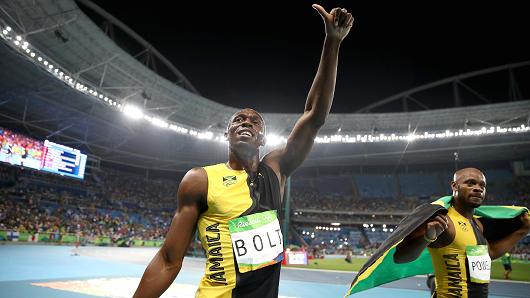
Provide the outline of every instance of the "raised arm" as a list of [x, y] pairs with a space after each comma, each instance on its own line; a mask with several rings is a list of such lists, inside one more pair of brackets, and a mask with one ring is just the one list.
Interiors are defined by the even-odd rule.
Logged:
[[347, 35], [352, 27], [353, 19], [352, 15], [344, 9], [335, 8], [328, 14], [324, 8], [319, 5], [314, 4], [313, 7], [321, 16], [325, 24], [326, 35], [319, 65], [317, 72], [307, 98], [303, 115], [296, 123], [288, 138], [286, 147], [272, 154], [279, 163], [281, 175], [288, 176], [305, 160], [311, 149], [318, 131], [323, 125], [330, 110], [334, 94], [337, 70], [339, 48], [342, 41]]
[[492, 260], [500, 257], [510, 250], [516, 243], [529, 233], [530, 229], [530, 219], [529, 214], [525, 212], [520, 217], [523, 224], [520, 229], [512, 233], [500, 240], [488, 244], [489, 254]]
[[172, 220], [170, 227], [163, 245], [151, 261], [144, 273], [137, 289], [133, 297], [136, 298], [158, 297], [164, 293], [171, 284], [178, 274], [181, 268], [183, 259], [196, 229], [196, 224], [200, 214], [205, 210], [205, 200], [207, 193], [207, 175], [203, 168], [196, 168], [189, 171], [182, 180], [177, 194], [178, 200], [178, 206], [177, 211]]

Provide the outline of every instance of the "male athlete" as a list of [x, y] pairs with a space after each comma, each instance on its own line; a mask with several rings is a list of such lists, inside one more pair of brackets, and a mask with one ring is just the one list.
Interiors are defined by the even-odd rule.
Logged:
[[395, 263], [405, 263], [417, 259], [421, 252], [427, 247], [433, 263], [435, 276], [435, 297], [466, 297], [480, 298], [488, 296], [488, 285], [490, 278], [491, 260], [502, 256], [530, 231], [530, 218], [526, 212], [516, 219], [519, 223], [513, 223], [518, 229], [500, 239], [487, 242], [483, 225], [474, 215], [474, 209], [480, 207], [485, 198], [486, 190], [486, 178], [480, 170], [473, 168], [466, 168], [456, 172], [452, 184], [453, 198], [445, 216], [439, 214], [428, 220], [408, 236], [397, 246], [394, 258]]
[[258, 112], [248, 108], [236, 112], [231, 118], [225, 135], [229, 143], [228, 162], [190, 170], [181, 181], [177, 195], [178, 207], [163, 245], [146, 269], [134, 297], [159, 297], [171, 284], [181, 269], [183, 259], [194, 232], [198, 229], [202, 244], [206, 252], [206, 272], [199, 285], [196, 297], [278, 297], [281, 261], [283, 253], [283, 240], [277, 216], [280, 210], [284, 187], [288, 176], [304, 161], [311, 149], [318, 131], [325, 121], [330, 110], [334, 93], [340, 44], [352, 28], [353, 18], [345, 9], [335, 8], [328, 13], [320, 5], [313, 5], [324, 21], [326, 34], [319, 67], [308, 95], [303, 115], [296, 123], [284, 147], [272, 151], [259, 160], [259, 148], [265, 144], [265, 121]]

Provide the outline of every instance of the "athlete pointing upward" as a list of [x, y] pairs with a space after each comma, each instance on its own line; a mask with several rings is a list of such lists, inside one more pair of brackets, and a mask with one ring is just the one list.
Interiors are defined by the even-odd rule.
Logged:
[[289, 175], [305, 160], [311, 149], [318, 131], [324, 124], [331, 107], [335, 88], [339, 48], [342, 41], [348, 34], [353, 24], [353, 17], [346, 9], [334, 8], [329, 13], [318, 4], [312, 6], [324, 20], [326, 34], [319, 66], [305, 104], [304, 113], [296, 123], [284, 147], [272, 151], [259, 160], [259, 150], [266, 142], [264, 118], [257, 112], [248, 108], [236, 112], [231, 118], [225, 135], [229, 143], [228, 162], [215, 165], [192, 169], [182, 179], [178, 192], [178, 207], [163, 245], [146, 269], [134, 297], [158, 297], [169, 287], [181, 269], [183, 258], [197, 227], [207, 257], [205, 274], [199, 285], [196, 297], [278, 297], [278, 292], [283, 243], [277, 215], [280, 209], [284, 186]]

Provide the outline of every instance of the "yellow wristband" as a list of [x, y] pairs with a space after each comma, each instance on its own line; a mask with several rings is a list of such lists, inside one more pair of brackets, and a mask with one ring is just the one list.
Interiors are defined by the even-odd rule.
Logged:
[[426, 234], [423, 235], [424, 240], [428, 243], [431, 243], [437, 240], [437, 238], [433, 239], [430, 239], [426, 237]]

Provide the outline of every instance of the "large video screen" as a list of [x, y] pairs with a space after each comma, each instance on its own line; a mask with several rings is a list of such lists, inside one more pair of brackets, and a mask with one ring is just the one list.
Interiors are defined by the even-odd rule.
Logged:
[[25, 136], [0, 127], [0, 161], [14, 165], [40, 170], [74, 178], [83, 179], [86, 165], [87, 155], [83, 154], [79, 150], [51, 142], [47, 140], [43, 142]]
[[46, 140], [44, 143], [44, 147], [41, 162], [41, 170], [77, 178], [83, 179], [87, 156], [78, 150]]

